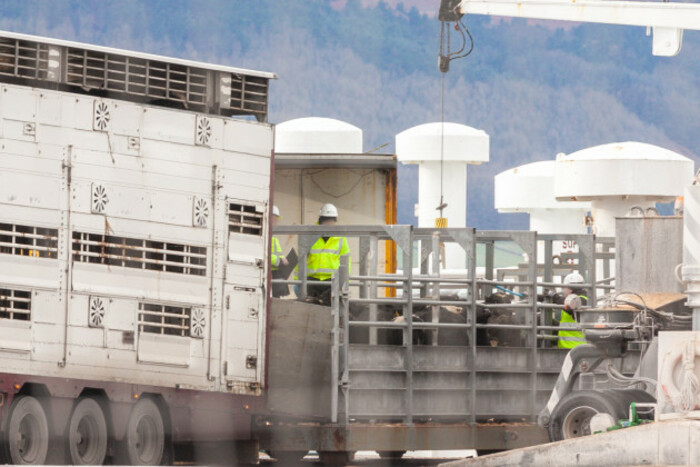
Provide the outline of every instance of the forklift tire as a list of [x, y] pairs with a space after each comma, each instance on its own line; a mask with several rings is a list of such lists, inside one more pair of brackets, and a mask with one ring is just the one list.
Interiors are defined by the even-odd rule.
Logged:
[[[629, 418], [629, 409], [632, 402], [641, 403], [655, 403], [657, 398], [643, 390], [637, 389], [617, 389], [612, 391], [619, 393], [624, 400], [625, 404], [625, 411], [626, 415], [622, 418]], [[654, 419], [653, 409], [639, 408], [637, 412], [639, 419]]]
[[592, 417], [598, 413], [607, 413], [616, 421], [626, 416], [625, 404], [622, 395], [610, 393], [606, 391], [585, 390], [571, 393], [562, 398], [552, 412], [548, 429], [550, 441], [557, 441], [584, 436], [591, 434], [589, 424]]

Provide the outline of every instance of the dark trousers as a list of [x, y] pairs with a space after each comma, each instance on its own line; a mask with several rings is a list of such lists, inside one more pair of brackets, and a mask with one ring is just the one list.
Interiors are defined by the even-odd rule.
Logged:
[[[277, 298], [281, 298], [290, 295], [289, 286], [288, 284], [276, 284], [272, 283], [272, 296]], [[287, 279], [281, 271], [277, 270], [272, 270], [272, 279]]]

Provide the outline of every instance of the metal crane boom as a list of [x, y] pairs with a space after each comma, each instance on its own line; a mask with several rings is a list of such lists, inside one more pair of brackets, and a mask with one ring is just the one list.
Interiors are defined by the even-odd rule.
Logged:
[[663, 56], [676, 56], [681, 49], [683, 29], [700, 30], [700, 4], [673, 2], [653, 2], [590, 0], [465, 0], [458, 2], [443, 0], [443, 8], [448, 9], [448, 3], [456, 4], [457, 11], [462, 14], [474, 14], [535, 19], [572, 21], [649, 27], [653, 29], [653, 54]]

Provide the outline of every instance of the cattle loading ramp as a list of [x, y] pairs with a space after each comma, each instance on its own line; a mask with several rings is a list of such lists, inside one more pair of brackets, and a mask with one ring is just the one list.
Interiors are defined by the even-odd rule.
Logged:
[[[360, 267], [349, 272], [346, 265], [333, 277], [333, 301], [327, 307], [287, 299], [271, 301], [269, 315], [268, 417], [258, 417], [258, 434], [262, 448], [274, 451], [345, 451], [368, 450], [386, 451], [470, 449], [487, 450], [514, 449], [547, 442], [547, 432], [537, 424], [537, 416], [550, 395], [567, 352], [557, 348], [552, 316], [558, 305], [535, 300], [536, 294], [560, 285], [561, 277], [576, 269], [589, 276], [589, 297], [609, 287], [595, 280], [595, 272], [613, 257], [600, 244], [607, 241], [590, 235], [543, 236], [533, 232], [497, 232], [468, 229], [415, 229], [408, 226], [346, 226], [331, 228], [315, 226], [279, 226], [275, 234], [295, 236], [299, 258], [299, 279], [273, 281], [297, 286], [299, 295], [306, 295], [305, 258], [312, 244], [320, 235], [340, 235], [358, 240], [360, 251], [351, 252]], [[467, 263], [460, 277], [450, 277], [441, 270], [440, 253], [444, 243], [456, 243], [466, 251]], [[555, 241], [575, 241], [578, 246], [569, 263], [556, 264], [550, 259], [541, 264], [536, 262], [538, 247], [550, 252]], [[505, 241], [518, 245], [527, 256], [517, 268], [495, 268], [493, 254]], [[379, 271], [379, 242], [395, 242], [398, 255], [413, 268], [388, 272]], [[498, 285], [528, 296], [510, 304], [487, 304], [483, 300]], [[614, 362], [624, 374], [631, 374], [637, 366], [639, 353], [633, 350]], [[487, 310], [506, 311], [513, 320], [499, 323], [482, 322], [478, 315]], [[493, 346], [479, 342], [485, 333], [493, 331], [495, 336], [517, 336], [516, 341]], [[460, 310], [454, 315], [444, 312], [447, 306]], [[477, 249], [487, 252], [477, 262]], [[486, 274], [476, 274], [477, 264]]]

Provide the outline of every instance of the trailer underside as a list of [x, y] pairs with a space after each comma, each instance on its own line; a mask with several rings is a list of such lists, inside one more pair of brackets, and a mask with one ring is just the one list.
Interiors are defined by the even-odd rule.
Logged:
[[254, 433], [260, 444], [261, 449], [268, 449], [272, 451], [351, 451], [366, 450], [389, 451], [424, 450], [442, 450], [463, 449], [473, 447], [482, 450], [503, 450], [514, 449], [546, 443], [548, 439], [546, 430], [536, 424], [524, 423], [498, 424], [416, 424], [412, 425], [390, 424], [354, 424], [348, 425], [307, 423], [303, 424], [264, 424], [254, 426]]

